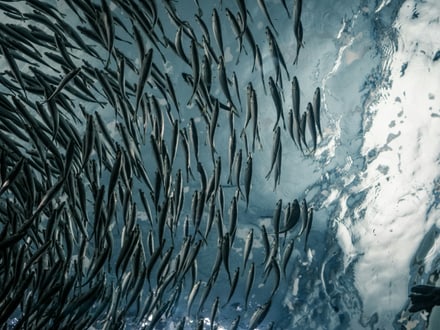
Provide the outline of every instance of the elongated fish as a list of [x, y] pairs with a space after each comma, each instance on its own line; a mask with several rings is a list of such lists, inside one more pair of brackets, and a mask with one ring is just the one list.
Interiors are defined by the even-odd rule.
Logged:
[[317, 129], [322, 140], [322, 134], [320, 120], [321, 97], [320, 89], [321, 88], [317, 87], [314, 93], [313, 102], [313, 113], [316, 126]]
[[249, 325], [248, 330], [253, 330], [258, 327], [265, 318], [271, 306], [272, 301], [270, 298], [265, 304], [258, 306], [256, 311], [255, 311], [251, 317]]
[[153, 50], [151, 47], [144, 55], [142, 59], [141, 69], [140, 72], [137, 86], [136, 91], [136, 108], [135, 106], [136, 112], [140, 104], [140, 102], [143, 92], [145, 84], [150, 74], [152, 65], [153, 54]]

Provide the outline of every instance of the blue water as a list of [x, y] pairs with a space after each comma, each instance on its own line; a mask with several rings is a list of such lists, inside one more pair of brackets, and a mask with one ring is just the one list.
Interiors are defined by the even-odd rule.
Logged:
[[[381, 91], [390, 85], [390, 62], [397, 48], [397, 32], [393, 24], [403, 1], [392, 1], [382, 8], [380, 1], [304, 1], [301, 18], [304, 32], [304, 47], [300, 50], [298, 64], [292, 65], [297, 50], [292, 21], [287, 15], [280, 1], [266, 0], [266, 4], [278, 33], [276, 39], [287, 64], [290, 80], [282, 67], [284, 116], [291, 107], [291, 80], [295, 75], [300, 83], [301, 112], [305, 111], [307, 102], [312, 101], [316, 86], [321, 89], [321, 122], [323, 136], [314, 155], [303, 155], [294, 144], [286, 131], [282, 131], [282, 163], [280, 185], [274, 185], [274, 176], [264, 179], [270, 167], [274, 124], [276, 115], [269, 90], [264, 93], [259, 70], [252, 71], [252, 52], [246, 40], [238, 63], [237, 43], [225, 14], [226, 6], [234, 13], [238, 12], [237, 2], [223, 1], [222, 7], [218, 2], [200, 1], [202, 16], [211, 35], [211, 46], [218, 53], [211, 26], [211, 14], [215, 5], [221, 19], [227, 76], [232, 80], [232, 72], [236, 72], [243, 110], [233, 123], [237, 133], [237, 151], [242, 148], [243, 156], [241, 186], [243, 190], [246, 159], [245, 142], [240, 136], [246, 117], [246, 86], [251, 81], [257, 94], [262, 148], [257, 148], [253, 154], [253, 176], [248, 210], [243, 198], [238, 198], [238, 228], [229, 256], [230, 275], [240, 266], [240, 276], [237, 288], [230, 302], [225, 305], [229, 290], [228, 277], [223, 265], [209, 295], [199, 313], [200, 297], [209, 278], [218, 250], [218, 237], [215, 223], [206, 244], [202, 244], [198, 255], [195, 280], [189, 271], [180, 287], [175, 283], [166, 289], [164, 302], [179, 291], [180, 295], [167, 315], [158, 322], [157, 329], [171, 329], [187, 315], [187, 302], [193, 281], [199, 280], [202, 284], [186, 322], [185, 329], [196, 328], [198, 318], [205, 318], [205, 329], [209, 328], [211, 308], [217, 296], [221, 304], [215, 321], [219, 329], [228, 329], [235, 318], [240, 315], [239, 329], [247, 329], [252, 316], [259, 306], [272, 299], [271, 308], [258, 329], [267, 329], [272, 322], [275, 329], [325, 329], [396, 328], [396, 315], [382, 316], [380, 303], [375, 311], [364, 312], [364, 301], [358, 291], [358, 281], [355, 266], [363, 252], [352, 248], [358, 238], [352, 236], [352, 227], [363, 220], [367, 193], [375, 187], [367, 187], [363, 192], [356, 189], [372, 161], [381, 150], [371, 150], [366, 158], [361, 149], [373, 118], [366, 108], [382, 99]], [[314, 210], [313, 222], [306, 249], [303, 236], [295, 239], [295, 247], [287, 269], [287, 276], [282, 278], [274, 296], [270, 297], [275, 280], [273, 271], [265, 280], [261, 226], [265, 224], [271, 241], [274, 235], [271, 219], [276, 204], [281, 198], [285, 206], [294, 199], [305, 200]], [[154, 47], [153, 60], [161, 72], [168, 72], [175, 87], [180, 106], [180, 128], [189, 127], [190, 119], [195, 121], [198, 135], [200, 161], [209, 179], [214, 170], [206, 124], [196, 105], [186, 106], [192, 89], [182, 78], [182, 72], [192, 74], [192, 69], [169, 49], [161, 47], [165, 61]], [[194, 177], [187, 182], [184, 153], [180, 142], [176, 160], [171, 171], [173, 187], [178, 169], [182, 169], [185, 187], [184, 204], [180, 218], [173, 228], [175, 237], [166, 226], [164, 251], [173, 246], [173, 258], [178, 254], [183, 243], [184, 217], [191, 219], [191, 203], [194, 192], [202, 188], [193, 149], [191, 161]], [[221, 185], [224, 193], [224, 226], [228, 228], [230, 203], [236, 191], [235, 177], [231, 186], [228, 182], [229, 114], [221, 109], [215, 137], [216, 156], [222, 159]], [[269, 76], [275, 77], [275, 70], [264, 31], [268, 22], [257, 5], [248, 0], [248, 26], [261, 50], [266, 84]], [[148, 237], [152, 229], [154, 247], [159, 247], [157, 224], [148, 222], [137, 190], [143, 189], [151, 206], [154, 202], [143, 182], [133, 176], [132, 202], [137, 204], [135, 218], [141, 229], [143, 246], [148, 251]], [[154, 128], [148, 118], [145, 139], [139, 134], [141, 156], [148, 174], [154, 185], [157, 166], [149, 138]], [[105, 106], [82, 102], [89, 114], [98, 111], [105, 120], [113, 138], [123, 145], [123, 140], [115, 124], [114, 112], [109, 103]], [[193, 1], [174, 1], [173, 5], [180, 18], [191, 25], [197, 38], [201, 40], [202, 32], [194, 18], [196, 7]], [[131, 37], [118, 26], [115, 33], [124, 41], [116, 41], [115, 45], [140, 68], [139, 50]], [[165, 109], [165, 101], [159, 90], [151, 84], [144, 91], [149, 95], [155, 95], [162, 105], [164, 140], [170, 151], [172, 126]], [[122, 221], [123, 206], [120, 202], [117, 207], [118, 221], [111, 230], [114, 239], [112, 263], [116, 263], [124, 225]], [[166, 36], [173, 42], [177, 30], [164, 9], [161, 1], [156, 1], [159, 18]], [[137, 329], [150, 323], [151, 319], [137, 320], [138, 305], [134, 304], [125, 317], [125, 329]], [[151, 288], [145, 283], [139, 301], [140, 307], [157, 288], [158, 266], [151, 272]], [[247, 234], [252, 227], [254, 234], [254, 243], [246, 271], [242, 269], [244, 247]], [[255, 262], [255, 278], [247, 306], [244, 301], [246, 279], [250, 262]], [[74, 27], [82, 24], [63, 1], [52, 2]], [[79, 49], [72, 49], [77, 66], [84, 59], [101, 70], [105, 65]], [[218, 83], [217, 66], [212, 65], [213, 83], [211, 91], [222, 103], [227, 101]], [[112, 4], [113, 13], [130, 27], [130, 19], [116, 4]], [[127, 83], [137, 84], [138, 75], [126, 67]], [[107, 271], [108, 285], [121, 286], [113, 271]], [[280, 239], [282, 252], [287, 241], [297, 234], [297, 229]], [[100, 184], [108, 185], [110, 171], [104, 169]], [[230, 83], [229, 88], [235, 104], [239, 104], [234, 85]], [[88, 192], [89, 217], [93, 215], [93, 198]], [[95, 248], [91, 242], [85, 254], [92, 259]], [[189, 57], [189, 37], [184, 37], [184, 49]], [[95, 49], [106, 59], [106, 50], [97, 44]], [[84, 121], [76, 127], [82, 136], [86, 128]], [[179, 118], [175, 107], [171, 104], [170, 117]], [[25, 3], [20, 2], [15, 5], [25, 11], [31, 10]], [[117, 70], [116, 60], [112, 59], [110, 69]], [[247, 128], [248, 144], [252, 139], [252, 131]], [[105, 101], [105, 94], [95, 93], [98, 99]], [[209, 207], [206, 203], [203, 219], [207, 218]], [[11, 324], [21, 317], [18, 309]], [[153, 46], [145, 37], [145, 49]], [[142, 115], [138, 114], [137, 124], [142, 126]], [[1, 67], [10, 70], [1, 58]], [[159, 204], [165, 201], [162, 189]], [[27, 64], [20, 69], [29, 73]], [[293, 1], [287, 1], [291, 12]], [[94, 328], [103, 327], [100, 320]], [[78, 254], [79, 242], [73, 252]], [[72, 96], [74, 104], [81, 102]], [[190, 220], [190, 232], [195, 229]], [[47, 74], [60, 75], [49, 70]], [[396, 312], [404, 306], [395, 306]]]

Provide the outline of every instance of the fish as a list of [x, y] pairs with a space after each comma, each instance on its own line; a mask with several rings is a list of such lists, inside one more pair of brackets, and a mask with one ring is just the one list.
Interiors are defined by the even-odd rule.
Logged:
[[238, 191], [242, 196], [243, 194], [240, 185], [240, 181], [242, 165], [242, 149], [239, 149], [234, 158], [234, 163], [235, 183], [237, 187]]
[[244, 175], [244, 185], [246, 204], [246, 210], [248, 209], [250, 198], [250, 192], [252, 179], [253, 165], [252, 156], [250, 152], [247, 159]]
[[293, 251], [294, 245], [294, 239], [290, 239], [284, 249], [281, 261], [281, 266], [284, 278], [286, 278], [286, 272], [287, 266]]
[[266, 316], [270, 309], [272, 301], [271, 297], [267, 302], [262, 305], [258, 306], [256, 310], [251, 317], [248, 328], [248, 330], [253, 330], [259, 326], [264, 320]]
[[187, 315], [190, 316], [190, 313], [191, 307], [198, 292], [200, 288], [201, 282], [199, 279], [193, 286], [191, 290], [188, 298], [187, 307]]
[[212, 306], [210, 316], [211, 330], [215, 329], [214, 328], [215, 319], [217, 315], [219, 306], [219, 296], [217, 296], [214, 301]]
[[45, 102], [50, 102], [54, 97], [58, 95], [65, 86], [77, 75], [78, 75], [81, 70], [81, 67], [79, 67], [75, 69], [66, 74], [60, 82], [59, 84], [49, 97], [47, 98]]
[[314, 117], [314, 110], [310, 102], [309, 102], [307, 106], [307, 111], [306, 115], [307, 119], [306, 120], [308, 124], [309, 130], [310, 133], [312, 138], [313, 146], [312, 152], [314, 152], [316, 150], [317, 144], [317, 138], [316, 125]]
[[281, 228], [279, 232], [281, 233], [285, 233], [293, 228], [298, 222], [300, 218], [300, 207], [297, 199], [296, 199], [292, 202], [290, 210], [283, 228]]
[[225, 233], [222, 239], [221, 247], [221, 251], [222, 259], [224, 266], [228, 276], [229, 282], [231, 285], [231, 277], [229, 268], [229, 264], [230, 246], [231, 246], [230, 239], [230, 235], [227, 231], [227, 233]]
[[240, 315], [238, 315], [232, 322], [230, 328], [230, 330], [237, 330], [240, 322]]
[[240, 272], [240, 268], [238, 266], [234, 272], [234, 276], [233, 274], [231, 285], [228, 297], [226, 302], [223, 306], [223, 307], [227, 305], [232, 297], [234, 293], [237, 286], [238, 281]]
[[194, 96], [199, 87], [200, 79], [201, 79], [200, 66], [199, 57], [195, 40], [191, 38], [191, 43], [190, 47], [191, 53], [191, 66], [193, 70], [193, 90], [187, 105], [191, 104]]
[[239, 10], [241, 19], [242, 19], [242, 30], [241, 35], [243, 35], [248, 27], [247, 24], [247, 17], [248, 9], [247, 11], [245, 0], [236, 0], [237, 5]]
[[228, 142], [229, 147], [228, 150], [229, 168], [229, 172], [227, 182], [228, 184], [232, 184], [232, 180], [233, 166], [235, 162], [236, 150], [236, 133], [235, 128], [229, 138], [229, 144]]
[[26, 99], [27, 98], [26, 87], [22, 75], [14, 58], [9, 51], [5, 44], [2, 42], [1, 44], [0, 42], [0, 47], [8, 65], [11, 69], [14, 77], [20, 85], [21, 89], [25, 95]]
[[277, 115], [277, 119], [274, 125], [273, 131], [275, 131], [277, 128], [280, 118], [282, 119], [284, 131], [286, 129], [285, 120], [283, 110], [281, 97], [278, 90], [272, 77], [270, 75], [269, 80], [269, 88], [271, 93], [272, 99], [274, 103]]
[[308, 208], [307, 221], [305, 232], [304, 248], [305, 253], [306, 252], [308, 239], [312, 224], [313, 218], [313, 207]]
[[320, 121], [321, 98], [320, 88], [318, 86], [315, 90], [313, 98], [313, 114], [316, 126], [317, 129], [322, 140], [322, 133]]
[[205, 22], [203, 21], [202, 17], [203, 16], [199, 14], [201, 13], [197, 13], [193, 16], [195, 16], [195, 19], [200, 26], [203, 33], [203, 37], [206, 38], [207, 42], [210, 43], [210, 35], [207, 27]]
[[261, 10], [264, 14], [266, 18], [269, 22], [272, 28], [278, 36], [278, 33], [273, 23], [268, 10], [266, 4], [264, 0], [257, 0], [257, 2]]
[[245, 295], [244, 299], [245, 309], [246, 311], [248, 306], [248, 301], [249, 297], [253, 284], [255, 277], [255, 265], [253, 261], [250, 266], [246, 282], [245, 289]]
[[308, 224], [308, 210], [307, 203], [305, 199], [303, 199], [300, 205], [300, 214], [301, 224], [301, 228], [297, 236], [301, 236], [306, 229]]
[[273, 143], [271, 155], [271, 163], [269, 171], [265, 176], [266, 180], [268, 180], [274, 168], [277, 161], [281, 156], [281, 152], [280, 148], [281, 144], [280, 132], [280, 128], [278, 125], [273, 135]]
[[228, 85], [223, 56], [220, 56], [219, 59], [218, 70], [218, 74], [220, 85], [221, 88], [223, 93], [226, 97], [233, 113], [238, 114], [236, 109], [237, 109], [232, 100]]
[[255, 48], [256, 54], [256, 62], [258, 65], [258, 67], [260, 72], [262, 87], [263, 85], [264, 94], [267, 95], [266, 86], [265, 84], [264, 71], [262, 57], [260, 49], [258, 45], [256, 45], [256, 50]]
[[246, 239], [243, 254], [243, 271], [246, 269], [246, 265], [253, 245], [253, 228], [251, 228], [248, 233]]
[[279, 233], [280, 228], [280, 224], [282, 205], [282, 199], [279, 199], [276, 204], [272, 218], [273, 228], [274, 226], [275, 240], [277, 245], [278, 245]]
[[293, 64], [297, 64], [298, 63], [299, 51], [301, 47], [303, 47], [303, 40], [302, 24], [301, 20], [302, 6], [302, 0], [294, 0], [294, 6], [293, 11], [294, 23], [293, 27], [295, 38], [296, 38], [297, 46], [296, 56], [294, 60]]
[[233, 243], [235, 238], [235, 234], [237, 229], [238, 211], [237, 206], [237, 200], [236, 196], [232, 196], [231, 204], [229, 210], [229, 232], [228, 230], [229, 235], [230, 245], [232, 246]]
[[136, 104], [135, 108], [136, 112], [139, 107], [145, 84], [148, 79], [150, 75], [152, 65], [153, 55], [153, 50], [151, 47], [143, 56], [141, 65], [141, 69], [139, 75], [138, 82], [136, 90]]
[[221, 57], [224, 58], [224, 53], [223, 40], [220, 19], [217, 11], [215, 7], [212, 12], [212, 28], [217, 45], [220, 50], [221, 54]]
[[103, 11], [104, 14], [102, 19], [103, 19], [105, 31], [105, 39], [107, 46], [108, 57], [104, 68], [108, 68], [113, 50], [115, 37], [115, 26], [113, 16], [109, 5], [106, 0], [102, 0], [101, 2]]

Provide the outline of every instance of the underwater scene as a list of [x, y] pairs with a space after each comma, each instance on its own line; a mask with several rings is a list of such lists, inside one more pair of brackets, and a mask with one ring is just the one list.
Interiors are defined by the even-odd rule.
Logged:
[[433, 328], [435, 309], [424, 304], [424, 285], [439, 286], [440, 119], [440, 39], [440, 4], [433, 0], [306, 0], [19, 0], [0, 3], [0, 329], [418, 329]]

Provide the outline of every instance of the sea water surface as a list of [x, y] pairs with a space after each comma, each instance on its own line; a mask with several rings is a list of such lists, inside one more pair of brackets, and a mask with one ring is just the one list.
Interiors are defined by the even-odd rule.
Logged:
[[[229, 290], [228, 276], [224, 270], [220, 272], [203, 307], [197, 315], [199, 297], [195, 300], [192, 313], [186, 314], [191, 281], [186, 282], [173, 313], [156, 324], [156, 329], [172, 329], [187, 315], [185, 329], [195, 329], [199, 317], [205, 317], [205, 329], [210, 327], [210, 310], [217, 296], [221, 302], [215, 324], [220, 329], [228, 329], [235, 318], [240, 315], [239, 329], [247, 329], [253, 313], [269, 299], [272, 306], [258, 329], [266, 329], [272, 325], [274, 329], [423, 329], [424, 315], [407, 313], [409, 288], [414, 284], [432, 283], [438, 267], [437, 233], [439, 192], [440, 108], [438, 98], [440, 94], [439, 32], [440, 6], [436, 1], [393, 0], [383, 1], [345, 0], [333, 1], [303, 1], [302, 18], [304, 46], [295, 65], [296, 42], [293, 30], [293, 19], [288, 17], [280, 0], [265, 0], [277, 32], [276, 38], [286, 62], [289, 75], [281, 68], [284, 86], [282, 91], [285, 118], [291, 106], [291, 80], [295, 75], [300, 83], [301, 112], [312, 99], [317, 86], [321, 91], [321, 123], [323, 136], [314, 154], [303, 155], [284, 131], [282, 137], [282, 165], [280, 185], [275, 185], [273, 177], [265, 178], [270, 166], [276, 114], [268, 87], [268, 76], [275, 77], [275, 71], [264, 29], [269, 23], [256, 2], [247, 1], [248, 25], [261, 49], [267, 93], [265, 94], [259, 70], [252, 70], [253, 61], [249, 44], [244, 42], [245, 49], [238, 60], [238, 42], [225, 15], [226, 7], [237, 13], [237, 1], [200, 1], [202, 16], [211, 32], [211, 13], [215, 7], [221, 16], [226, 68], [229, 78], [236, 72], [242, 104], [246, 109], [246, 86], [251, 81], [258, 97], [259, 124], [262, 146], [253, 152], [253, 174], [249, 208], [240, 197], [238, 201], [238, 225], [229, 260], [231, 273], [239, 266], [242, 273], [235, 293], [229, 303], [224, 306]], [[312, 226], [306, 247], [303, 236], [295, 240], [295, 249], [276, 293], [271, 297], [274, 279], [272, 274], [265, 278], [261, 226], [265, 225], [272, 240], [271, 221], [276, 203], [281, 199], [284, 206], [294, 199], [305, 199], [314, 212]], [[181, 109], [181, 127], [188, 127], [192, 118], [198, 127], [200, 163], [209, 176], [214, 170], [204, 119], [195, 105], [186, 106], [192, 88], [183, 81], [182, 72], [192, 73], [191, 68], [169, 49], [164, 51], [164, 61], [155, 62], [173, 79]], [[224, 194], [226, 219], [237, 185], [227, 185], [230, 129], [230, 117], [222, 112], [218, 124], [215, 140], [217, 154], [222, 160], [221, 184]], [[202, 186], [194, 158], [192, 165], [195, 179], [185, 180], [185, 201], [173, 246], [178, 251], [183, 243], [183, 218], [191, 216], [192, 195]], [[218, 249], [218, 237], [212, 234], [197, 256], [197, 278], [206, 286]], [[244, 301], [247, 272], [242, 269], [244, 245], [250, 228], [254, 230], [254, 243], [249, 262], [255, 262], [256, 276], [247, 306]], [[201, 38], [202, 33], [194, 18], [197, 8], [194, 1], [173, 1], [174, 6], [182, 19], [188, 21]], [[121, 141], [112, 109], [86, 104], [87, 112], [100, 111], [116, 141]], [[162, 7], [162, 1], [156, 1], [165, 36], [173, 40], [177, 30]], [[245, 141], [239, 136], [246, 117], [244, 109], [234, 120], [237, 136], [237, 150], [242, 149], [244, 167], [246, 162]], [[154, 176], [156, 165], [147, 133], [142, 156], [150, 175]], [[139, 66], [140, 60], [135, 41], [115, 43]], [[139, 324], [134, 306], [127, 315], [125, 327], [134, 330], [148, 325], [148, 318]], [[74, 26], [81, 24], [64, 1], [52, 1], [60, 12], [71, 13], [65, 17]], [[146, 238], [149, 231], [146, 212], [139, 206], [135, 216]], [[226, 103], [217, 80], [217, 69], [213, 67], [213, 94]], [[174, 178], [178, 168], [185, 168], [184, 152], [179, 151], [172, 173]], [[170, 143], [172, 126], [167, 118], [164, 123], [164, 140]], [[110, 8], [126, 22], [131, 21], [113, 2]], [[122, 235], [115, 230], [114, 250], [120, 248]], [[137, 83], [137, 74], [128, 70], [127, 81]], [[24, 13], [31, 10], [25, 2], [15, 2]], [[144, 186], [138, 180], [133, 187], [133, 192]], [[111, 173], [104, 173], [101, 184], [108, 181]], [[239, 100], [230, 84], [231, 93], [236, 104]], [[86, 55], [80, 50], [72, 50], [79, 57]], [[136, 192], [132, 200], [142, 205]], [[292, 13], [294, 1], [286, 1]], [[121, 32], [121, 38], [130, 40], [130, 36]], [[284, 245], [292, 236], [280, 239]], [[79, 126], [78, 130], [83, 133], [86, 126]], [[218, 50], [212, 37], [211, 45]], [[161, 57], [154, 52], [155, 61]]]

